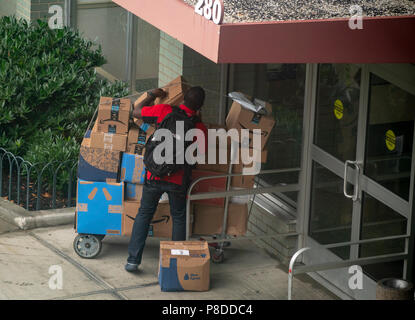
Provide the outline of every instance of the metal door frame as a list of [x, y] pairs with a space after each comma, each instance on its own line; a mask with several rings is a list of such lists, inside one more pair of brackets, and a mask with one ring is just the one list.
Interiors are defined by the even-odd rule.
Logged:
[[[344, 164], [342, 162], [321, 149], [314, 144], [314, 138], [318, 74], [318, 64], [307, 64], [306, 87], [304, 108], [302, 170], [300, 181], [301, 188], [299, 206], [299, 222], [296, 230], [301, 234], [299, 241], [299, 248], [306, 247], [314, 247], [314, 253], [310, 252], [303, 256], [303, 263], [312, 264], [341, 260], [309, 236], [310, 203], [311, 197], [313, 160], [341, 178], [343, 177]], [[364, 159], [369, 101], [370, 72], [415, 95], [415, 84], [411, 71], [414, 66], [390, 64], [376, 65], [362, 65], [358, 122], [357, 126], [356, 159], [349, 159], [358, 161], [363, 164]], [[411, 173], [410, 200], [406, 201], [364, 175], [363, 171], [359, 174], [358, 179], [359, 188], [358, 193], [359, 200], [353, 203], [353, 209], [350, 241], [358, 241], [360, 237], [361, 221], [362, 193], [365, 192], [407, 218], [407, 234], [411, 234], [411, 239], [406, 239], [405, 250], [413, 250], [414, 240], [410, 229], [415, 229], [411, 217], [414, 210], [415, 148], [415, 136], [414, 142]], [[342, 298], [354, 298], [361, 299], [374, 298], [375, 281], [364, 275], [365, 290], [348, 290], [345, 281], [348, 269], [344, 268], [340, 270], [331, 270], [310, 274], [313, 278], [322, 283]], [[404, 263], [404, 276], [412, 279], [413, 259], [413, 254], [409, 254], [409, 260]], [[350, 259], [357, 259], [359, 245], [352, 245], [350, 249]], [[356, 170], [350, 168], [347, 178], [348, 182], [353, 184], [353, 178]], [[345, 276], [339, 277], [340, 272], [344, 272]]]

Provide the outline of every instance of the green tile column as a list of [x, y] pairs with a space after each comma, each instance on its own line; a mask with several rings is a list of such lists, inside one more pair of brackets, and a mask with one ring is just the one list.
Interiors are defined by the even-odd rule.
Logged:
[[16, 0], [16, 15], [18, 18], [22, 18], [27, 20], [28, 21], [32, 20], [31, 19], [31, 0]]
[[183, 44], [177, 40], [171, 37], [167, 34], [161, 31], [160, 32], [160, 40], [159, 63], [159, 86], [167, 85], [166, 84], [180, 75], [182, 75], [183, 69]]

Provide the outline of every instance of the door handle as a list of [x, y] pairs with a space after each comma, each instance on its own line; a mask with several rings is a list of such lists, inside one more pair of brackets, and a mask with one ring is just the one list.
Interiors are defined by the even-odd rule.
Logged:
[[[360, 166], [358, 161], [357, 161], [346, 160], [345, 162], [344, 169], [344, 181], [343, 190], [345, 197], [346, 197], [353, 200], [353, 201], [357, 201], [359, 193], [359, 186]], [[353, 195], [348, 194], [347, 191], [347, 175], [349, 164], [354, 166], [356, 169], [357, 177], [357, 181], [355, 181], [354, 186], [354, 190]]]

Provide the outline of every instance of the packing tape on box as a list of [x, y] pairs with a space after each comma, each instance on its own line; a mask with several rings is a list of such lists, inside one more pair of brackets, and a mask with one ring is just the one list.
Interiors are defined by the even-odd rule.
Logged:
[[113, 141], [113, 134], [109, 133], [104, 133], [104, 143], [112, 143]]

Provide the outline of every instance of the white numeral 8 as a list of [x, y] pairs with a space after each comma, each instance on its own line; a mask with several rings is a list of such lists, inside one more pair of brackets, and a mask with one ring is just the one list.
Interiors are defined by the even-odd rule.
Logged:
[[213, 0], [205, 0], [204, 15], [205, 18], [209, 20], [212, 18], [212, 12]]

